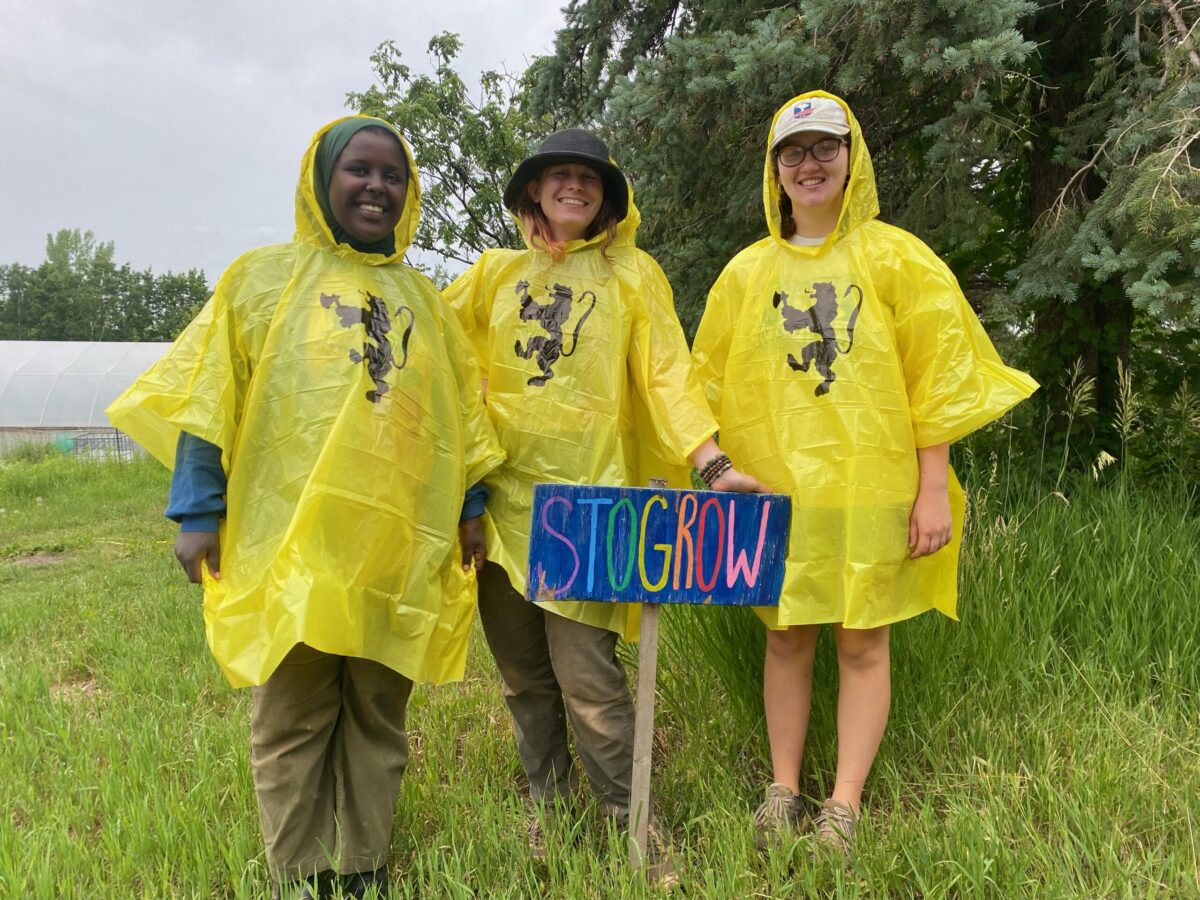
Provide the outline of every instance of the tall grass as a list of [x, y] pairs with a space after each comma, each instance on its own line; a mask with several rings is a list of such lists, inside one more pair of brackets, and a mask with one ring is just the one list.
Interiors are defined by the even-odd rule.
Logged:
[[[993, 483], [975, 491], [961, 565], [960, 624], [934, 613], [897, 625], [892, 632], [894, 703], [889, 729], [865, 799], [872, 827], [854, 871], [873, 892], [902, 896], [1200, 896], [1197, 831], [1200, 820], [1200, 609], [1200, 526], [1195, 495], [1182, 483], [1142, 492], [1125, 483], [1103, 490], [1083, 477], [1061, 492]], [[770, 779], [761, 701], [762, 629], [752, 615], [700, 608], [670, 611], [662, 690], [682, 744], [699, 751], [669, 781], [700, 785], [703, 771], [727, 773], [748, 809]], [[835, 763], [836, 658], [830, 634], [818, 645], [816, 697], [802, 779], [811, 798], [827, 797]], [[802, 872], [792, 882], [798, 890], [817, 886]], [[728, 700], [714, 703], [715, 683]]]
[[[1196, 711], [1200, 682], [1200, 520], [1192, 493], [1064, 478], [1058, 495], [993, 475], [991, 459], [967, 464], [973, 510], [962, 561], [961, 624], [928, 613], [893, 630], [894, 714], [864, 801], [868, 810], [855, 862], [847, 868], [810, 860], [802, 845], [764, 856], [754, 852], [749, 819], [769, 775], [761, 716], [762, 629], [747, 611], [669, 608], [664, 615], [655, 779], [661, 821], [672, 829], [688, 894], [694, 897], [1192, 897], [1200, 894], [1200, 718]], [[0, 897], [264, 897], [268, 890], [247, 757], [248, 694], [227, 688], [205, 649], [198, 597], [171, 560], [172, 527], [161, 518], [167, 475], [150, 461], [123, 466], [50, 459], [0, 467], [0, 788]], [[550, 898], [654, 896], [629, 870], [621, 838], [604, 830], [587, 807], [553, 822], [549, 863], [535, 865], [525, 852], [520, 772], [493, 666], [478, 632], [463, 684], [416, 691], [408, 712], [413, 755], [397, 812], [392, 863], [401, 896]], [[836, 663], [828, 634], [818, 647], [815, 709], [803, 773], [807, 794], [824, 797], [833, 770]]]

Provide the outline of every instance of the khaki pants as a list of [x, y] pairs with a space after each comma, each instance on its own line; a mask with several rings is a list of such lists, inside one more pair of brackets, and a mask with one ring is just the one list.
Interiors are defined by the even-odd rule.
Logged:
[[588, 778], [606, 812], [624, 825], [628, 818], [632, 765], [634, 711], [623, 665], [615, 656], [616, 633], [548, 613], [523, 598], [512, 587], [503, 567], [488, 561], [479, 577], [479, 610], [484, 632], [502, 678], [502, 693], [512, 715], [518, 753], [536, 803], [570, 795], [576, 784], [568, 742], [566, 716], [570, 718], [577, 750]]
[[295, 646], [264, 685], [253, 689], [251, 723], [251, 763], [269, 869], [276, 881], [289, 881], [331, 869], [342, 874], [373, 870], [385, 864], [399, 787], [409, 757], [404, 714], [413, 683], [409, 679], [373, 661], [325, 654], [302, 644]]

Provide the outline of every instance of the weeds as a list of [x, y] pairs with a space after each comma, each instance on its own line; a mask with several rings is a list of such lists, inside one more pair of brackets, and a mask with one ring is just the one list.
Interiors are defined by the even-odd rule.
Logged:
[[40, 462], [65, 455], [66, 451], [54, 442], [21, 441], [9, 445], [0, 450], [0, 463], [8, 465], [33, 463]]
[[1060, 490], [1068, 465], [1071, 436], [1077, 420], [1084, 418], [1095, 413], [1095, 393], [1096, 385], [1094, 377], [1084, 375], [1083, 361], [1077, 359], [1073, 365], [1066, 386], [1066, 407], [1065, 412], [1066, 424], [1061, 462], [1054, 486], [1055, 491]]

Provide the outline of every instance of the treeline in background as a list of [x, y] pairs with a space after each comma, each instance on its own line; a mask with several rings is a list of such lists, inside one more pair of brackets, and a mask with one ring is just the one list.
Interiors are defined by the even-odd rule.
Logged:
[[203, 272], [195, 268], [183, 274], [171, 273], [156, 275], [150, 270], [136, 270], [128, 263], [116, 264], [114, 242], [100, 242], [91, 231], [63, 230], [47, 237], [46, 260], [34, 268], [17, 263], [0, 266], [0, 340], [55, 341], [172, 341], [199, 310], [210, 293]]
[[415, 245], [461, 268], [490, 246], [521, 246], [520, 236], [501, 204], [502, 188], [516, 161], [549, 130], [577, 125], [598, 128], [633, 181], [642, 219], [638, 242], [660, 262], [674, 287], [677, 310], [689, 336], [699, 322], [708, 288], [733, 254], [766, 233], [761, 191], [766, 134], [774, 109], [803, 89], [824, 88], [845, 97], [862, 123], [880, 188], [881, 218], [913, 231], [948, 261], [1007, 362], [1032, 372], [1044, 388], [1006, 424], [975, 440], [976, 452], [1021, 457], [1021, 471], [1055, 482], [1065, 470], [1112, 478], [1125, 471], [1200, 479], [1200, 90], [1199, 3], [1176, 0], [1107, 2], [810, 0], [797, 4], [735, 0], [572, 0], [552, 52], [519, 73], [483, 72], [475, 92], [455, 66], [462, 45], [453, 33], [430, 40], [431, 74], [414, 74], [393, 43], [383, 43], [372, 57], [376, 83], [348, 96], [353, 108], [393, 120], [411, 138], [423, 180], [425, 207]]

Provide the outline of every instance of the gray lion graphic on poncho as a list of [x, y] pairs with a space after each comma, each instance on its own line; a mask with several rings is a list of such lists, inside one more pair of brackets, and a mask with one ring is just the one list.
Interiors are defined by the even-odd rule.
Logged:
[[383, 299], [364, 291], [367, 301], [366, 307], [342, 304], [338, 295], [320, 294], [320, 302], [323, 307], [336, 310], [341, 327], [348, 328], [356, 324], [362, 324], [366, 327], [362, 353], [352, 348], [349, 352], [350, 360], [356, 364], [365, 361], [368, 373], [375, 387], [365, 393], [366, 398], [373, 403], [380, 403], [382, 396], [390, 389], [383, 377], [393, 368], [403, 369], [408, 361], [408, 345], [415, 322], [415, 315], [410, 307], [402, 306], [397, 307], [397, 316], [407, 313], [409, 321], [401, 337], [401, 357], [396, 359], [391, 341], [387, 338], [393, 327], [391, 316]]
[[790, 351], [787, 356], [788, 365], [795, 371], [807, 372], [813, 364], [823, 379], [814, 392], [817, 397], [827, 394], [836, 378], [832, 368], [839, 353], [849, 353], [853, 346], [856, 323], [863, 301], [863, 290], [852, 283], [843, 294], [843, 299], [857, 291], [858, 301], [850, 315], [847, 327], [848, 343], [843, 349], [839, 344], [834, 327], [834, 322], [839, 312], [839, 304], [836, 289], [831, 282], [814, 282], [811, 289], [805, 291], [814, 301], [812, 307], [800, 309], [788, 303], [788, 295], [780, 290], [774, 293], [772, 305], [782, 311], [784, 332], [810, 331], [818, 336], [803, 347], [799, 362]]
[[516, 284], [516, 292], [520, 300], [520, 320], [525, 321], [536, 321], [549, 335], [527, 338], [524, 347], [519, 339], [515, 341], [514, 349], [518, 357], [528, 360], [536, 354], [536, 361], [543, 374], [528, 378], [527, 385], [542, 386], [554, 376], [553, 365], [561, 357], [570, 357], [577, 347], [580, 331], [596, 303], [596, 295], [591, 291], [584, 291], [578, 298], [578, 303], [584, 303], [590, 296], [591, 302], [575, 326], [570, 350], [564, 350], [564, 328], [576, 301], [571, 286], [556, 284], [551, 288], [547, 286], [550, 302], [540, 305], [528, 294], [529, 282], [522, 280]]

